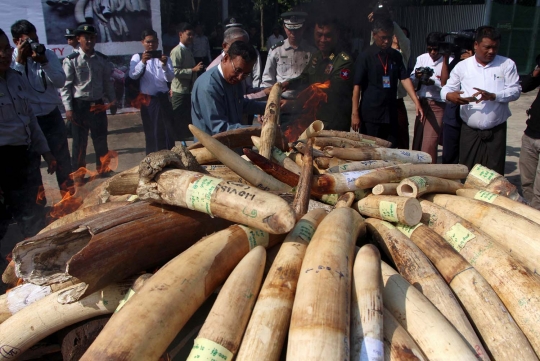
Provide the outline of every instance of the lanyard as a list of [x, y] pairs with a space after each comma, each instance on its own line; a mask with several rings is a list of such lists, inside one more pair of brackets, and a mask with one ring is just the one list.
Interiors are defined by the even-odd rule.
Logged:
[[385, 63], [384, 65], [380, 56], [380, 54], [377, 54], [378, 57], [382, 66], [383, 66], [385, 76], [386, 74], [387, 76], [388, 60], [388, 55], [387, 53]]

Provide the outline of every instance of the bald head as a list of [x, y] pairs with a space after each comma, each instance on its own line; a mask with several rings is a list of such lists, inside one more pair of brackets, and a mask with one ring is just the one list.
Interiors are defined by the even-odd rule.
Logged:
[[225, 51], [227, 51], [231, 44], [237, 41], [241, 41], [245, 43], [249, 43], [249, 37], [248, 33], [244, 30], [240, 28], [236, 27], [233, 27], [228, 29], [224, 32], [223, 49]]

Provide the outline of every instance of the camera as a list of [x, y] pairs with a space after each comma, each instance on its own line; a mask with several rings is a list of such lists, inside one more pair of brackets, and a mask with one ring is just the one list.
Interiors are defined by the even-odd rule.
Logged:
[[417, 73], [421, 73], [421, 75], [419, 79], [420, 84], [426, 84], [430, 83], [430, 79], [433, 75], [434, 74], [434, 70], [432, 68], [428, 67], [418, 67], [420, 68], [416, 68], [415, 71]]
[[373, 17], [374, 19], [383, 18], [390, 18], [390, 9], [386, 1], [377, 1], [374, 6], [372, 11], [373, 13]]
[[29, 44], [33, 52], [34, 52], [38, 55], [44, 55], [46, 50], [45, 46], [44, 45], [32, 40], [33, 39], [27, 38], [25, 41], [26, 44]]
[[444, 54], [452, 54], [456, 57], [461, 56], [462, 53], [468, 50], [472, 50], [474, 45], [475, 37], [475, 30], [470, 29], [461, 31], [444, 33], [444, 36], [450, 36], [454, 37], [453, 42], [447, 42], [443, 41], [438, 43], [439, 53]]
[[146, 52], [149, 53], [152, 59], [153, 58], [161, 58], [162, 56], [162, 50], [150, 50]]
[[540, 54], [536, 57], [535, 62], [536, 60], [536, 64], [540, 69]]

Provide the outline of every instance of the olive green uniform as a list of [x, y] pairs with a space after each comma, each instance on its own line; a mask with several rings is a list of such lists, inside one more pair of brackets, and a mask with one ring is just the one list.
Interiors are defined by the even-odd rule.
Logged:
[[[311, 60], [298, 78], [289, 80], [289, 89], [294, 89], [303, 88], [315, 83], [324, 83], [330, 80], [330, 87], [324, 90], [328, 96], [327, 102], [322, 102], [316, 115], [316, 119], [323, 121], [326, 130], [336, 130], [349, 131], [351, 126], [352, 97], [353, 85], [353, 72], [354, 65], [350, 55], [345, 52], [333, 53], [327, 58], [323, 58], [322, 52], [318, 51], [313, 55]], [[296, 106], [303, 106], [303, 104], [299, 104]]]

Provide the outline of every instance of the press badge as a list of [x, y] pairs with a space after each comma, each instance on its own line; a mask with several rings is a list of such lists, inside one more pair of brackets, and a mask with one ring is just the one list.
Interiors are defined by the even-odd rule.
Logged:
[[390, 82], [390, 76], [383, 76], [382, 79], [383, 88], [389, 88], [391, 87]]

